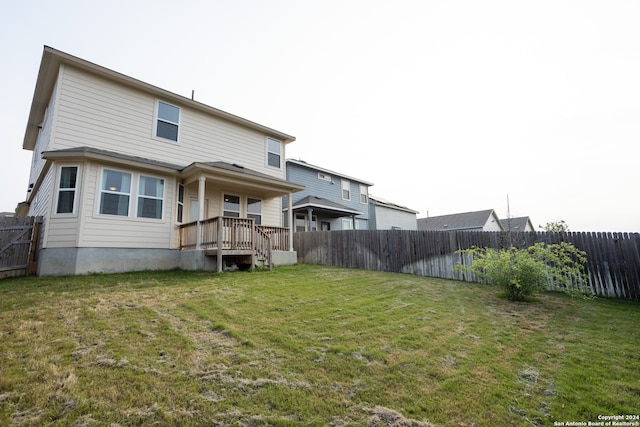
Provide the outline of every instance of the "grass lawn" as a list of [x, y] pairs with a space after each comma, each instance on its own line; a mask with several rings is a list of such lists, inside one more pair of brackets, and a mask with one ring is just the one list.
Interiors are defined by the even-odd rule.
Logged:
[[582, 300], [548, 292], [527, 303], [514, 303], [499, 297], [497, 289], [488, 286], [406, 275], [301, 265], [260, 272], [210, 274], [176, 271], [56, 278], [23, 278], [0, 280], [0, 425], [122, 426], [137, 425], [286, 425], [503, 426], [552, 425], [556, 422], [598, 421], [598, 415], [640, 414], [640, 303], [620, 300]]

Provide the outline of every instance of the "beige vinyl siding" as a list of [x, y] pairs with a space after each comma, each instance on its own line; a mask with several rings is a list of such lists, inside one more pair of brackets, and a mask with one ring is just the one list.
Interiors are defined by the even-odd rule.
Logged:
[[47, 247], [51, 248], [68, 247], [76, 247], [78, 239], [78, 217], [58, 217], [52, 216], [49, 221], [49, 225], [47, 235]]
[[49, 167], [38, 189], [31, 202], [29, 209], [29, 216], [39, 216], [48, 217], [49, 207], [51, 203], [52, 193], [52, 188], [55, 175], [55, 168]]
[[281, 199], [269, 199], [267, 200], [263, 200], [262, 225], [269, 226], [275, 226], [277, 227], [282, 226], [282, 204]]
[[53, 123], [55, 123], [54, 117], [56, 113], [56, 107], [57, 84], [55, 84], [53, 90], [46, 112], [46, 116], [39, 133], [33, 152], [29, 183], [35, 183], [43, 169], [46, 161], [42, 158], [41, 153], [49, 149], [53, 132]]
[[98, 214], [100, 199], [100, 190], [99, 190], [102, 165], [97, 163], [93, 163], [85, 168], [88, 169], [83, 198], [81, 237], [78, 243], [78, 247], [109, 247], [132, 248], [177, 248], [173, 231], [175, 220], [174, 216], [175, 194], [176, 182], [174, 178], [133, 170], [126, 170], [119, 168], [111, 168], [128, 172], [137, 176], [141, 173], [145, 175], [162, 177], [165, 181], [165, 195], [163, 203], [163, 220], [155, 220], [136, 217], [137, 177], [132, 180], [132, 191], [130, 201], [130, 217], [123, 217]]
[[90, 146], [122, 153], [186, 166], [196, 161], [223, 161], [240, 164], [249, 168], [284, 180], [284, 170], [267, 167], [265, 163], [265, 154], [266, 135], [180, 105], [179, 142], [161, 140], [153, 137], [156, 104], [159, 99], [154, 96], [77, 70], [66, 65], [63, 69], [59, 97], [55, 149]]

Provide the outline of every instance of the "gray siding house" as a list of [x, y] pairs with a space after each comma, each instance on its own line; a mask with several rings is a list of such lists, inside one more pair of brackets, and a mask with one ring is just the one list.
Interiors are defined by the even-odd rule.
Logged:
[[[291, 207], [293, 213], [294, 231], [336, 230], [355, 229], [369, 229], [369, 188], [372, 183], [313, 165], [303, 161], [288, 159], [286, 163], [286, 181], [299, 186], [305, 186], [304, 190], [292, 194]], [[289, 200], [284, 196], [283, 201], [284, 218], [288, 219]]]

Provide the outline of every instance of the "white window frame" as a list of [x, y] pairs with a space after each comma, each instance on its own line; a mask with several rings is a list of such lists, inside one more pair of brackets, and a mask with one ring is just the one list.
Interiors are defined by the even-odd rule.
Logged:
[[[278, 169], [282, 169], [283, 165], [283, 150], [284, 146], [283, 142], [274, 138], [268, 137], [266, 138], [265, 147], [266, 151], [265, 158], [265, 162], [266, 166], [271, 168]], [[271, 165], [269, 161], [269, 154], [278, 154], [279, 160], [279, 165], [277, 166]], [[271, 150], [269, 146], [271, 141], [277, 143], [279, 148], [277, 153], [275, 151]]]
[[176, 197], [176, 222], [183, 223], [184, 219], [184, 201], [185, 189], [184, 184], [178, 183]]
[[[98, 215], [115, 218], [130, 218], [132, 210], [133, 200], [135, 200], [133, 190], [135, 187], [135, 178], [134, 173], [116, 168], [109, 168], [105, 167], [100, 169], [100, 176], [98, 192], [99, 197], [97, 203], [96, 202]], [[102, 213], [102, 203], [103, 193], [110, 194], [127, 195], [129, 198], [127, 209], [127, 215], [123, 215]], [[103, 188], [105, 171], [112, 171], [130, 175], [129, 192], [127, 193]]]
[[[350, 201], [351, 199], [351, 194], [350, 181], [343, 179], [341, 181], [341, 190], [342, 200], [346, 200]], [[347, 193], [348, 198], [347, 196], [345, 199], [345, 190]]]
[[[180, 142], [180, 134], [182, 114], [182, 109], [178, 106], [162, 100], [156, 99], [155, 102], [154, 118], [153, 133], [153, 138], [158, 140], [176, 143]], [[171, 139], [163, 137], [158, 135], [158, 122], [160, 121], [171, 124], [177, 126], [176, 140]], [[160, 103], [173, 107], [178, 109], [178, 122], [174, 122], [167, 119], [161, 118], [159, 116], [159, 109]]]
[[360, 203], [363, 204], [368, 204], [368, 195], [367, 186], [362, 184], [360, 184]]
[[[131, 220], [160, 222], [164, 221], [165, 216], [167, 193], [167, 186], [171, 181], [164, 176], [160, 176], [136, 172], [124, 169], [109, 167], [101, 167], [99, 171], [99, 176], [97, 189], [96, 193], [98, 196], [95, 203], [96, 215], [100, 217], [126, 219]], [[126, 215], [102, 213], [102, 199], [104, 193], [110, 194], [127, 195], [129, 199]], [[130, 177], [130, 185], [129, 192], [115, 191], [104, 189], [104, 171], [111, 171], [129, 175]], [[161, 200], [162, 209], [160, 218], [138, 216], [139, 198], [144, 198]], [[145, 177], [163, 180], [163, 187], [162, 198], [155, 196], [149, 196], [140, 193], [140, 189], [141, 177]]]
[[[57, 173], [56, 190], [56, 194], [54, 204], [54, 214], [57, 216], [75, 216], [77, 207], [78, 199], [80, 174], [81, 170], [79, 165], [75, 164], [65, 164], [59, 166]], [[75, 187], [71, 188], [60, 188], [62, 177], [62, 170], [65, 168], [76, 168], [76, 174]], [[70, 212], [58, 212], [58, 205], [60, 197], [61, 192], [74, 192], [72, 211]]]
[[235, 211], [226, 209], [225, 204], [225, 197], [228, 196], [237, 197], [238, 199], [238, 218], [242, 218], [242, 196], [228, 192], [224, 192], [222, 196], [222, 206], [221, 204], [222, 212], [222, 216], [229, 216], [224, 214], [226, 213], [224, 212], [237, 212]]
[[353, 230], [353, 221], [350, 217], [349, 219], [343, 218], [342, 221], [342, 230]]
[[[255, 223], [256, 225], [260, 225], [262, 224], [263, 212], [264, 200], [261, 198], [257, 197], [247, 196], [246, 199], [246, 217], [248, 218], [257, 217], [253, 219], [255, 219]], [[260, 202], [260, 212], [258, 213], [249, 211], [249, 200], [255, 200]]]
[[329, 182], [333, 181], [332, 180], [331, 176], [327, 174], [320, 172], [318, 172], [318, 179], [323, 180]]
[[[163, 177], [141, 174], [135, 174], [136, 187], [135, 198], [135, 205], [136, 218], [147, 220], [157, 220], [162, 221], [164, 217], [166, 189], [167, 180]], [[139, 214], [138, 210], [140, 206], [140, 200], [141, 198], [153, 200], [161, 200], [160, 216], [159, 218], [142, 216]], [[161, 197], [141, 194], [140, 187], [143, 178], [150, 178], [160, 180], [162, 181], [162, 193]]]

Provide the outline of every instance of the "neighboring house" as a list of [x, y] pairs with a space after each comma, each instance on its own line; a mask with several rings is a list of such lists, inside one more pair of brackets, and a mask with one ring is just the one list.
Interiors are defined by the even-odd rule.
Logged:
[[417, 230], [417, 211], [401, 206], [377, 196], [370, 195], [369, 200], [369, 212], [370, 228], [378, 230], [393, 229]]
[[493, 209], [447, 215], [422, 218], [417, 219], [419, 230], [441, 230], [439, 231], [454, 230], [485, 231], [502, 231], [503, 229], [499, 218]]
[[282, 198], [304, 188], [286, 181], [285, 166], [285, 149], [294, 137], [45, 46], [22, 148], [33, 152], [27, 199], [17, 207], [23, 215], [42, 216], [44, 220], [38, 258], [38, 275], [49, 275], [173, 268], [219, 270], [229, 263], [252, 263], [274, 252], [273, 263], [296, 263], [291, 234], [283, 225]]
[[292, 199], [283, 198], [283, 208], [285, 212], [292, 210], [294, 219], [295, 231], [338, 230], [353, 229], [369, 229], [369, 203], [368, 188], [373, 184], [363, 180], [355, 178], [310, 164], [300, 160], [287, 159], [286, 176], [287, 181], [305, 187], [305, 189], [292, 195]]
[[506, 231], [528, 231], [526, 232], [536, 231], [529, 217], [505, 218], [500, 220], [503, 228]]

